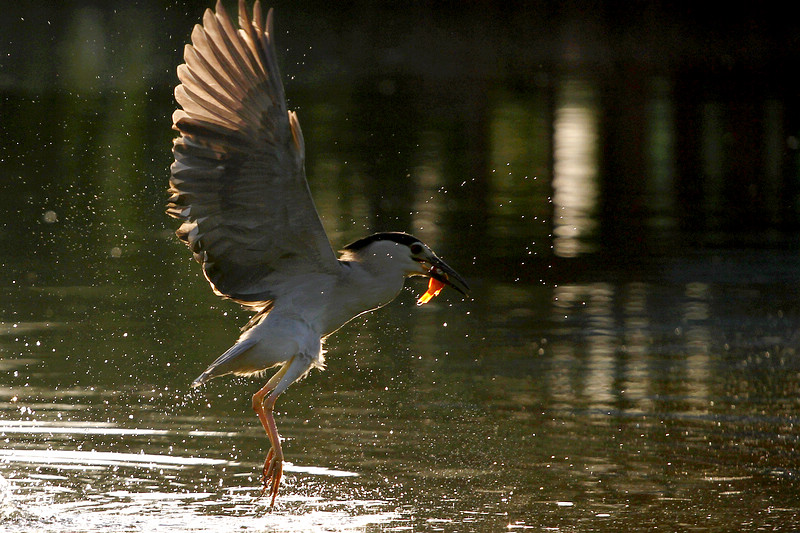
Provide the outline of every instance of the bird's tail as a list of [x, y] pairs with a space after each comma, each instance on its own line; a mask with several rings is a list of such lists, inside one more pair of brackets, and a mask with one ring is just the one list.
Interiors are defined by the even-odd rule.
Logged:
[[213, 377], [209, 371], [210, 368], [204, 372], [194, 380], [191, 384], [191, 388], [196, 388], [202, 385], [207, 381]]
[[249, 338], [239, 341], [216, 359], [206, 370], [191, 383], [191, 388], [196, 388], [202, 385], [207, 381], [215, 377], [221, 376], [232, 372], [236, 372], [236, 369], [231, 369], [230, 363], [240, 355], [258, 342]]

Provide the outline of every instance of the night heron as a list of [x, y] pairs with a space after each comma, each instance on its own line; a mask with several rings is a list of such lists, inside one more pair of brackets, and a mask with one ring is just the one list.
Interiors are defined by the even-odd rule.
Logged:
[[242, 304], [255, 313], [234, 345], [220, 356], [191, 385], [197, 387], [212, 378], [228, 374], [255, 375], [280, 364], [280, 368], [253, 397], [253, 407], [272, 444], [264, 463], [262, 495], [269, 493], [273, 505], [282, 475], [283, 453], [272, 410], [279, 395], [314, 367], [323, 368], [323, 340], [354, 317], [387, 304], [403, 289], [405, 277], [428, 276], [430, 286], [417, 302], [425, 303], [447, 284], [466, 295], [467, 283], [423, 242], [404, 232], [375, 233], [345, 246], [338, 260], [332, 249], [311, 198], [304, 170], [304, 141], [296, 114], [288, 111], [277, 63], [270, 9], [265, 22], [259, 2], [255, 2], [252, 21], [240, 0], [238, 30], [220, 3], [205, 12], [202, 25], [196, 25], [177, 72], [181, 83], [174, 89], [179, 108], [173, 115], [174, 128], [181, 134], [174, 141], [168, 214], [183, 221], [176, 235], [189, 246], [215, 294]]

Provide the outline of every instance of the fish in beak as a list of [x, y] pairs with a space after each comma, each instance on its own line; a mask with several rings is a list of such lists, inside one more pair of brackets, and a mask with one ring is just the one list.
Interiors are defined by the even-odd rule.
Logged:
[[418, 298], [417, 305], [423, 305], [439, 294], [445, 286], [450, 286], [467, 297], [469, 288], [465, 280], [442, 260], [435, 256], [430, 260], [431, 266], [427, 273], [430, 277], [427, 291]]

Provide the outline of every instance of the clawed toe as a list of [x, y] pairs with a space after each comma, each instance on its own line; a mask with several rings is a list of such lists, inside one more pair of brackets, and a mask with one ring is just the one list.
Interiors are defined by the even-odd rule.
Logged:
[[266, 457], [263, 469], [262, 480], [262, 484], [261, 497], [268, 494], [271, 498], [270, 508], [274, 505], [282, 475], [282, 454], [276, 454], [274, 448], [271, 448]]

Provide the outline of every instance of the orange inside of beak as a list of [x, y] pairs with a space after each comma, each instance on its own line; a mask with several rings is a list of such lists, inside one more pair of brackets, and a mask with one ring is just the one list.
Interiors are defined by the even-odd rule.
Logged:
[[417, 302], [417, 305], [422, 305], [430, 301], [433, 297], [438, 295], [444, 287], [445, 283], [436, 279], [432, 277], [429, 280], [428, 290], [424, 294], [420, 296]]

